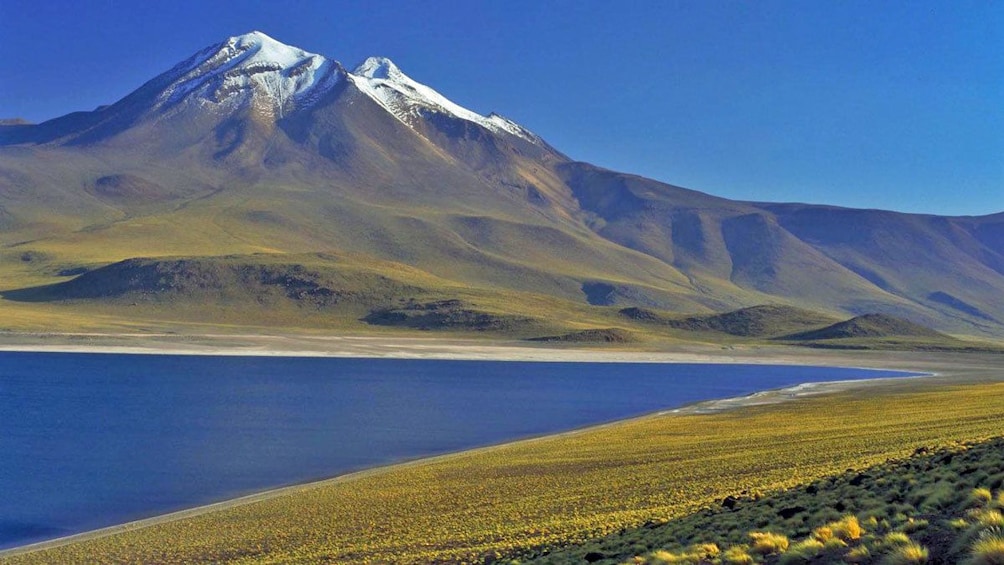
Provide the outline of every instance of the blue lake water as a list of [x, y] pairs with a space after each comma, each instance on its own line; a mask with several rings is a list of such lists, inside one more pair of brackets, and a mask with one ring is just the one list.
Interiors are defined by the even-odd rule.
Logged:
[[0, 548], [16, 546], [213, 502], [278, 486], [293, 484], [412, 458], [443, 453], [610, 421], [709, 399], [732, 397], [801, 383], [897, 376], [905, 373], [812, 367], [736, 365], [552, 363], [414, 360], [19, 353], [0, 353]]

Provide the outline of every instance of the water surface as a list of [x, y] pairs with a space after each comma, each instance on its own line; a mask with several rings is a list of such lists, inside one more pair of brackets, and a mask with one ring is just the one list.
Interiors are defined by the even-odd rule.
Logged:
[[698, 401], [736, 396], [803, 383], [904, 375], [896, 372], [810, 367], [743, 365], [518, 362], [36, 353], [0, 353], [0, 548], [16, 546], [178, 510], [275, 487], [303, 482], [421, 456], [433, 455], [620, 419]]

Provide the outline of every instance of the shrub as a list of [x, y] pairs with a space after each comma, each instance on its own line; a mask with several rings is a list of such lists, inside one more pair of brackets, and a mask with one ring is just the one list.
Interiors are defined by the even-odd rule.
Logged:
[[923, 512], [934, 512], [944, 510], [952, 507], [958, 503], [960, 497], [955, 489], [954, 485], [944, 482], [939, 482], [931, 487], [921, 490], [915, 497], [913, 505]]
[[999, 526], [992, 525], [986, 526], [977, 521], [969, 524], [969, 527], [956, 537], [955, 543], [953, 546], [953, 552], [960, 555], [965, 553], [973, 547], [980, 541], [995, 536], [1004, 536], [1004, 530]]
[[691, 548], [691, 553], [705, 560], [711, 560], [719, 556], [721, 552], [720, 548], [714, 543], [697, 544]]
[[974, 488], [969, 497], [969, 502], [971, 506], [987, 506], [993, 499], [991, 491], [985, 488]]
[[755, 563], [754, 559], [748, 552], [746, 547], [742, 546], [732, 546], [722, 554], [721, 558], [722, 564], [733, 565], [751, 565]]
[[853, 515], [847, 515], [839, 521], [829, 524], [833, 537], [845, 541], [853, 541], [859, 539], [863, 532], [857, 517]]
[[750, 551], [755, 554], [764, 555], [779, 554], [785, 552], [789, 546], [789, 539], [784, 535], [767, 532], [751, 532], [749, 535], [752, 541], [752, 545]]
[[929, 521], [925, 519], [920, 519], [916, 520], [912, 518], [903, 526], [903, 531], [907, 533], [913, 533], [920, 530], [926, 529], [929, 525]]
[[844, 561], [848, 563], [867, 563], [871, 561], [871, 553], [868, 547], [864, 545], [861, 545], [850, 550], [844, 557]]
[[675, 554], [661, 549], [650, 554], [646, 562], [661, 565], [696, 565], [700, 563], [701, 558], [695, 555], [689, 554]]
[[990, 509], [980, 509], [976, 510], [972, 510], [966, 514], [973, 522], [983, 528], [996, 527], [1004, 527], [1004, 514], [996, 510]]
[[1004, 535], [997, 534], [993, 535], [984, 536], [973, 545], [971, 552], [971, 556], [967, 562], [967, 565], [1004, 565]]
[[900, 546], [891, 552], [886, 558], [884, 563], [888, 565], [921, 565], [927, 563], [929, 555], [928, 550], [922, 546], [914, 542], [909, 542], [908, 544]]
[[883, 540], [883, 544], [892, 546], [899, 545], [906, 545], [912, 543], [909, 537], [905, 533], [901, 532], [890, 532], [884, 536]]
[[782, 565], [791, 565], [811, 563], [824, 549], [824, 544], [820, 541], [814, 538], [810, 538], [792, 545], [782, 556], [779, 562]]
[[824, 543], [833, 537], [833, 533], [832, 529], [828, 526], [822, 526], [813, 530], [812, 537], [819, 541]]
[[651, 553], [645, 560], [647, 562], [666, 563], [670, 563], [675, 562], [677, 555], [664, 550], [658, 550]]
[[831, 552], [841, 550], [849, 545], [844, 541], [838, 538], [831, 538], [825, 542], [824, 546], [824, 550]]

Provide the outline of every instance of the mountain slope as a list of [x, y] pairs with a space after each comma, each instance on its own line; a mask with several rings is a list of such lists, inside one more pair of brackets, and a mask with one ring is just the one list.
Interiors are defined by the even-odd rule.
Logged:
[[888, 313], [952, 332], [1004, 335], [1004, 215], [975, 218], [948, 218], [813, 206], [736, 202], [571, 160], [528, 129], [497, 114], [479, 115], [409, 77], [388, 58], [371, 57], [350, 71], [337, 61], [283, 44], [257, 31], [205, 48], [112, 105], [36, 124], [0, 121], [0, 269], [4, 291], [61, 282], [67, 273], [137, 257], [198, 257], [259, 254], [349, 253], [366, 261], [404, 264], [446, 281], [490, 292], [530, 292], [593, 305], [641, 306], [688, 312], [724, 311], [762, 303], [787, 304], [838, 314]]
[[639, 177], [605, 170], [587, 164], [567, 162], [560, 170], [583, 207], [591, 214], [593, 228], [604, 237], [659, 258], [686, 273], [697, 288], [710, 289], [722, 283], [792, 300], [794, 304], [855, 314], [883, 312], [915, 320], [928, 325], [972, 332], [999, 332], [1004, 282], [999, 264], [1004, 241], [1000, 236], [1001, 214], [976, 218], [953, 218], [807, 205], [760, 204], [730, 201]]

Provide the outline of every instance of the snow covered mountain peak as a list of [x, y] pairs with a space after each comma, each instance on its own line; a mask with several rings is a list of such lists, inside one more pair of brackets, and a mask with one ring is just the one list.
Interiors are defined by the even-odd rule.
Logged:
[[456, 104], [433, 89], [412, 79], [402, 71], [389, 59], [382, 57], [369, 57], [349, 75], [349, 79], [359, 89], [384, 107], [407, 125], [413, 126], [413, 122], [429, 112], [441, 113], [477, 124], [493, 132], [510, 134], [535, 143], [539, 141], [538, 137], [522, 127], [494, 113], [486, 117]]
[[369, 57], [354, 70], [352, 74], [369, 79], [398, 80], [402, 77], [408, 78], [403, 73], [390, 59], [383, 57]]
[[293, 66], [298, 62], [311, 57], [318, 56], [295, 47], [284, 44], [259, 31], [253, 31], [246, 34], [230, 37], [224, 44], [226, 49], [232, 49], [238, 51], [247, 51], [252, 52], [248, 62], [273, 63], [288, 66]]
[[412, 79], [387, 57], [369, 57], [349, 74], [337, 61], [279, 42], [261, 31], [252, 31], [229, 39], [200, 51], [162, 76], [164, 88], [158, 94], [157, 105], [164, 110], [195, 107], [225, 115], [242, 108], [250, 108], [253, 114], [268, 119], [280, 119], [298, 110], [313, 107], [334, 85], [346, 80], [405, 124], [417, 131], [419, 122], [433, 114], [445, 115], [477, 124], [494, 133], [513, 135], [534, 143], [540, 142], [539, 138], [518, 124], [494, 114], [483, 116], [454, 103], [431, 88]]
[[160, 96], [163, 105], [169, 107], [184, 102], [197, 104], [223, 110], [231, 110], [242, 105], [249, 105], [258, 113], [279, 117], [298, 107], [310, 104], [340, 79], [339, 64], [320, 56], [282, 43], [259, 31], [236, 36], [201, 51], [171, 71], [171, 83]]

